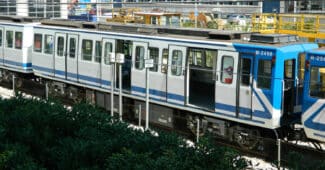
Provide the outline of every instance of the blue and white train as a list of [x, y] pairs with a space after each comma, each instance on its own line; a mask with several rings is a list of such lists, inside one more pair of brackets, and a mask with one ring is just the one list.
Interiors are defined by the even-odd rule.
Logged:
[[[146, 87], [146, 78], [145, 59], [153, 59], [155, 65], [149, 70], [150, 114], [150, 122], [170, 128], [187, 128], [195, 132], [196, 121], [200, 120], [200, 132], [211, 132], [219, 136], [230, 139], [245, 147], [253, 148], [258, 141], [256, 136], [264, 136], [266, 131], [274, 131], [281, 132], [282, 136], [291, 136], [293, 125], [303, 123], [306, 133], [309, 138], [325, 142], [323, 105], [325, 101], [321, 92], [325, 86], [318, 87], [318, 82], [322, 82], [323, 78], [322, 68], [324, 53], [312, 49], [318, 48], [318, 44], [299, 42], [296, 36], [275, 34], [267, 35], [239, 33], [212, 32], [205, 30], [158, 28], [135, 25], [126, 25], [95, 23], [90, 24], [79, 22], [53, 20], [48, 20], [41, 23], [18, 23], [7, 21], [0, 21], [1, 74], [0, 80], [9, 81], [12, 74], [21, 79], [33, 76], [48, 82], [51, 94], [62, 95], [74, 100], [85, 97], [101, 107], [110, 110], [110, 90], [112, 86], [116, 89], [123, 88], [123, 100], [133, 104], [136, 109], [139, 104], [144, 104]], [[118, 82], [119, 69], [111, 69], [115, 64], [111, 63], [109, 57], [120, 53], [125, 55], [125, 62], [122, 69], [122, 86], [111, 81]], [[130, 116], [134, 118], [139, 115], [135, 114]], [[308, 67], [304, 68], [308, 60]]]

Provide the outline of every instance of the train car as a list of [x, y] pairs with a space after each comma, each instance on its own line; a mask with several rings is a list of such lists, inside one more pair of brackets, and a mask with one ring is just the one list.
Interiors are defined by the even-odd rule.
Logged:
[[5, 17], [1, 16], [0, 29], [0, 70], [1, 72], [0, 77], [0, 81], [11, 81], [14, 74], [18, 77], [24, 74], [32, 74], [33, 72], [32, 67], [32, 63], [31, 50], [33, 39], [32, 37], [33, 33], [33, 27], [34, 23], [32, 23], [33, 19], [27, 18]]
[[79, 99], [83, 93], [89, 97], [98, 105], [110, 110], [110, 88], [119, 89], [121, 85], [111, 82], [118, 82], [119, 69], [112, 69], [116, 64], [110, 62], [109, 57], [113, 55], [123, 54], [126, 60], [121, 71], [122, 76], [123, 100], [128, 99], [136, 109], [140, 105], [144, 105], [146, 86], [145, 69], [145, 59], [153, 59], [154, 65], [149, 69], [150, 115], [150, 122], [170, 128], [186, 126], [195, 133], [195, 124], [199, 119], [201, 132], [211, 132], [219, 136], [232, 139], [242, 146], [252, 148], [257, 142], [257, 136], [262, 135], [265, 129], [272, 130], [287, 130], [293, 124], [299, 122], [301, 115], [303, 68], [304, 59], [306, 51], [317, 48], [317, 44], [298, 42], [296, 36], [277, 34], [269, 35], [238, 33], [212, 32], [208, 30], [178, 29], [128, 25], [55, 21], [45, 21], [34, 26], [33, 69], [35, 75], [42, 77], [49, 83], [52, 93], [57, 93], [68, 96], [72, 99]]
[[325, 48], [319, 48], [321, 49], [312, 50], [307, 53], [306, 60], [306, 69], [305, 73], [303, 105], [303, 111], [302, 122], [304, 126], [304, 131], [308, 138], [317, 140], [318, 141], [325, 142], [325, 108], [324, 110], [325, 104]]

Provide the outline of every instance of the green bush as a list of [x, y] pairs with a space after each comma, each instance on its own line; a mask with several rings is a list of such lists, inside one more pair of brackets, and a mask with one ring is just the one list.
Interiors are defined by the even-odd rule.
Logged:
[[309, 169], [316, 170], [324, 170], [325, 168], [325, 161], [317, 160], [307, 157], [306, 157], [303, 155], [295, 152], [292, 152], [288, 153], [288, 162], [287, 160], [288, 165], [288, 169], [297, 170], [305, 170]]
[[19, 96], [12, 99], [0, 99], [0, 169], [246, 169], [246, 162], [237, 153], [230, 149], [215, 146], [207, 139], [202, 139], [195, 147], [188, 147], [185, 141], [177, 135], [164, 132], [159, 132], [159, 136], [154, 136], [148, 131], [142, 132], [142, 131], [130, 129], [127, 124], [111, 118], [108, 113], [103, 112], [95, 107], [84, 103], [77, 104], [69, 111], [59, 103], [54, 101], [41, 101], [34, 99], [25, 99]]

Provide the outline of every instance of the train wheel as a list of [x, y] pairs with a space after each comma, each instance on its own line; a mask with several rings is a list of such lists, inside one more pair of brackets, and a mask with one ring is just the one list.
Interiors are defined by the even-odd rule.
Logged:
[[78, 93], [79, 93], [77, 88], [70, 86], [69, 88], [68, 86], [67, 94], [69, 99], [73, 100], [75, 103], [80, 102], [81, 99], [79, 97]]
[[233, 137], [234, 141], [241, 147], [245, 149], [250, 150], [256, 147], [258, 144], [260, 140], [260, 131], [257, 129], [252, 128], [252, 129], [247, 128], [238, 126], [235, 126], [234, 128]]

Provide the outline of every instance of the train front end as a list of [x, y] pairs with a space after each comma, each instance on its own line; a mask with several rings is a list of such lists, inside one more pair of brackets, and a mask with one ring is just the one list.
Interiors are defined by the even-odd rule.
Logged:
[[303, 107], [303, 112], [302, 121], [306, 135], [309, 138], [323, 142], [325, 142], [325, 48], [322, 48], [308, 52], [306, 57], [305, 72], [304, 88]]

